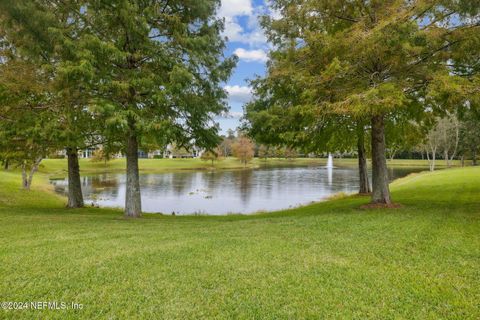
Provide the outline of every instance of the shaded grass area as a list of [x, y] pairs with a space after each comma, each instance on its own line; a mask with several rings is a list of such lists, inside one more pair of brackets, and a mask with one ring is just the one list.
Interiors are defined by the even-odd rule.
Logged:
[[0, 276], [0, 296], [2, 301], [56, 301], [83, 303], [83, 310], [0, 310], [0, 319], [40, 318], [57, 319], [198, 319], [202, 318], [237, 319], [296, 319], [301, 318], [356, 319], [478, 319], [480, 295], [480, 168], [466, 168], [411, 175], [392, 183], [393, 199], [402, 204], [403, 208], [391, 210], [361, 210], [359, 206], [369, 202], [368, 197], [353, 196], [286, 211], [252, 216], [194, 217], [147, 215], [137, 220], [124, 219], [121, 212], [111, 209], [93, 209], [67, 210], [63, 208], [64, 200], [48, 191], [49, 187], [37, 181], [32, 192], [21, 192], [18, 177], [10, 173], [0, 173]]

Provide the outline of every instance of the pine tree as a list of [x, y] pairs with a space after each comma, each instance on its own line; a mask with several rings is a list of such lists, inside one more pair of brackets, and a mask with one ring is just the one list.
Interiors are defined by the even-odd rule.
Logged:
[[150, 1], [92, 0], [82, 2], [82, 8], [76, 12], [74, 18], [84, 23], [85, 29], [77, 43], [78, 47], [94, 70], [95, 111], [106, 118], [109, 137], [120, 138], [127, 161], [127, 182], [125, 214], [130, 217], [138, 217], [141, 213], [141, 204], [138, 165], [138, 151], [144, 141], [156, 140], [158, 145], [177, 143], [181, 145], [194, 144], [200, 147], [210, 147], [218, 144], [218, 128], [214, 121], [215, 116], [225, 111], [226, 94], [220, 84], [229, 78], [236, 59], [225, 59], [222, 54], [226, 44], [220, 34], [224, 23], [214, 16], [220, 1], [215, 0], [193, 1]]

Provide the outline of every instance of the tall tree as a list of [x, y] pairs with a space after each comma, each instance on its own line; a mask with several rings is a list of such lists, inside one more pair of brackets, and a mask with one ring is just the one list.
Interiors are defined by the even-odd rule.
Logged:
[[237, 140], [233, 145], [232, 150], [233, 148], [233, 155], [240, 160], [242, 164], [243, 164], [245, 168], [247, 164], [253, 158], [254, 154], [254, 144], [248, 137], [244, 136], [240, 136]]
[[357, 135], [357, 154], [358, 158], [359, 180], [359, 194], [367, 194], [371, 192], [371, 189], [369, 179], [367, 161], [367, 157], [365, 145], [365, 126], [363, 122], [358, 122], [356, 131]]
[[0, 158], [7, 160], [9, 164], [19, 166], [22, 171], [22, 188], [29, 190], [34, 176], [38, 169], [41, 162], [55, 147], [50, 135], [50, 129], [55, 120], [52, 116], [49, 102], [50, 98], [49, 91], [50, 83], [48, 75], [44, 70], [26, 61], [18, 59], [13, 55], [9, 54], [2, 50], [0, 69]]
[[466, 154], [470, 154], [472, 161], [472, 165], [477, 166], [477, 156], [480, 151], [480, 112], [478, 113], [472, 111], [462, 116], [460, 127], [460, 132], [459, 151], [462, 155], [462, 159], [464, 159]]
[[141, 203], [138, 164], [138, 151], [144, 140], [156, 139], [160, 146], [175, 142], [182, 146], [192, 142], [199, 147], [210, 147], [218, 144], [218, 128], [213, 118], [226, 110], [225, 102], [226, 94], [221, 85], [229, 77], [236, 61], [232, 58], [224, 58], [225, 41], [220, 35], [224, 23], [215, 16], [219, 0], [191, 1], [161, 1], [85, 0], [75, 16], [85, 24], [86, 30], [78, 41], [80, 49], [93, 67], [96, 99], [96, 111], [105, 116], [110, 136], [121, 137], [127, 161], [127, 178], [125, 216], [138, 217], [141, 213]]
[[277, 73], [264, 79], [260, 78], [252, 82], [256, 95], [254, 100], [245, 106], [244, 128], [256, 141], [269, 146], [288, 146], [298, 148], [307, 153], [331, 152], [336, 151], [350, 151], [356, 148], [358, 156], [359, 176], [359, 193], [364, 194], [371, 192], [368, 174], [365, 141], [365, 133], [368, 129], [365, 119], [326, 113], [323, 106], [319, 104], [304, 104], [303, 88], [296, 87], [296, 83], [291, 81], [290, 75], [293, 71], [288, 69], [281, 72], [271, 65], [269, 69]]
[[[385, 132], [388, 121], [398, 113], [410, 107], [428, 111], [430, 107], [425, 104], [426, 89], [432, 80], [449, 74], [447, 63], [455, 47], [466, 41], [468, 34], [480, 28], [475, 19], [467, 19], [478, 13], [478, 5], [471, 5], [466, 11], [467, 1], [434, 1], [430, 0], [404, 1], [391, 0], [383, 1], [313, 0], [272, 0], [272, 6], [282, 14], [279, 19], [265, 18], [263, 23], [269, 38], [276, 48], [271, 57], [267, 78], [272, 79], [287, 74], [296, 87], [302, 89], [300, 104], [304, 106], [320, 106], [320, 114], [329, 114], [368, 118], [370, 123], [373, 178], [372, 203], [391, 204], [387, 173]], [[433, 106], [438, 109], [446, 105], [438, 102]]]
[[98, 115], [94, 116], [88, 109], [90, 94], [89, 81], [91, 77], [91, 64], [77, 45], [81, 35], [87, 28], [84, 22], [75, 16], [82, 6], [82, 1], [50, 1], [34, 0], [13, 2], [5, 1], [0, 1], [0, 20], [7, 40], [15, 49], [15, 54], [47, 70], [53, 84], [50, 88], [50, 111], [54, 120], [49, 127], [51, 138], [55, 138], [57, 148], [66, 150], [68, 161], [68, 207], [74, 208], [83, 207], [83, 198], [81, 188], [78, 151], [98, 142], [99, 132], [102, 122]]

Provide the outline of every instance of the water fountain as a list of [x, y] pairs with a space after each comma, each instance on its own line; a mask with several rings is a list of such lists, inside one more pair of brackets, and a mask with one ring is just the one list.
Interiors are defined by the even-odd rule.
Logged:
[[331, 153], [329, 153], [328, 158], [327, 164], [326, 167], [328, 169], [333, 169], [333, 157]]
[[331, 153], [329, 153], [326, 168], [328, 172], [327, 171], [328, 179], [328, 185], [330, 185], [331, 186], [333, 182], [333, 157]]

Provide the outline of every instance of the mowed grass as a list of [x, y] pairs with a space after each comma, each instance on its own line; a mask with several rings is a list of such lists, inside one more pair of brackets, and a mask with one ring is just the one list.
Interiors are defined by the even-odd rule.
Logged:
[[63, 208], [64, 200], [47, 190], [44, 175], [37, 176], [33, 192], [21, 192], [18, 174], [0, 172], [0, 301], [53, 301], [82, 303], [82, 310], [0, 310], [0, 319], [304, 319], [480, 319], [480, 168], [460, 168], [412, 175], [394, 182], [392, 186], [394, 200], [404, 206], [400, 209], [380, 210], [361, 210], [361, 205], [369, 202], [368, 198], [355, 196], [312, 205], [288, 211], [252, 216], [194, 217], [147, 215], [138, 220], [124, 219], [120, 211], [89, 208], [69, 211]]
[[[218, 161], [214, 161], [213, 166], [211, 161], [205, 161], [199, 158], [169, 159], [139, 159], [139, 167], [141, 172], [157, 173], [186, 170], [229, 170], [249, 168], [288, 166], [294, 165], [297, 166], [322, 165], [326, 165], [326, 159], [316, 158], [299, 158], [295, 159], [273, 158], [265, 160], [256, 158], [246, 165], [242, 164], [237, 158], [229, 157]], [[100, 161], [93, 161], [90, 159], [80, 159], [80, 170], [84, 173], [88, 174], [93, 173], [118, 172], [124, 172], [126, 168], [126, 162], [124, 158], [118, 158], [106, 162]], [[51, 174], [66, 175], [67, 171], [67, 159], [46, 159], [41, 162], [40, 172]]]
[[[212, 167], [211, 161], [204, 161], [198, 158], [190, 159], [139, 159], [139, 167], [141, 172], [148, 173], [156, 173], [186, 170], [223, 170], [244, 169], [244, 165], [237, 159], [232, 157], [228, 157], [219, 161], [215, 161]], [[299, 158], [293, 159], [275, 158], [261, 159], [255, 158], [245, 167], [252, 168], [290, 166], [323, 166], [327, 164], [327, 159], [321, 158]], [[125, 159], [114, 159], [107, 162], [96, 162], [89, 159], [80, 159], [80, 169], [83, 174], [90, 174], [110, 172], [124, 172], [126, 167]], [[41, 164], [39, 172], [49, 174], [55, 177], [65, 177], [67, 174], [67, 159], [44, 159]], [[396, 159], [392, 161], [388, 160], [388, 165], [394, 167], [401, 167], [403, 166], [428, 168], [428, 160], [410, 160]], [[347, 167], [357, 166], [357, 159], [350, 159], [346, 158], [338, 159], [334, 159], [334, 165], [340, 167], [349, 166]], [[445, 167], [445, 161], [437, 161], [436, 165], [441, 168]], [[459, 161], [454, 161], [453, 165], [457, 166], [461, 164]]]

